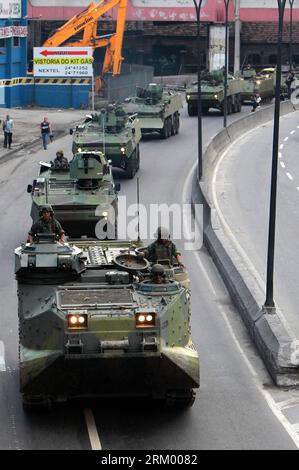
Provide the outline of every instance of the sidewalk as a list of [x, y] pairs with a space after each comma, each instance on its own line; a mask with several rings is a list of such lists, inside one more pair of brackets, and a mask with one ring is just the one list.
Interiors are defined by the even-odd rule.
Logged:
[[[41, 108], [7, 109], [2, 107], [0, 114], [0, 118], [3, 122], [8, 114], [14, 121], [14, 127], [12, 147], [11, 150], [3, 148], [4, 137], [2, 132], [2, 142], [0, 139], [0, 162], [6, 161], [13, 154], [24, 148], [36, 145], [40, 142], [41, 149], [42, 145], [40, 125], [44, 117], [48, 117], [51, 124], [55, 141], [60, 137], [69, 133], [69, 129], [74, 125], [79, 122], [88, 114], [88, 110], [77, 110], [73, 109], [63, 110]], [[2, 122], [1, 124], [1, 131], [2, 129]]]

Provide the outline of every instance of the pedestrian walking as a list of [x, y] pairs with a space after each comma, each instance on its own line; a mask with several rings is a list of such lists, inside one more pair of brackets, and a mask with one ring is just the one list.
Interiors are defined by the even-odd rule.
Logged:
[[261, 98], [259, 94], [260, 93], [256, 93], [253, 98], [253, 107], [251, 111], [252, 112], [254, 112], [257, 111], [255, 110], [260, 108], [262, 99]]
[[9, 115], [7, 115], [5, 121], [3, 122], [4, 142], [4, 148], [8, 148], [11, 149], [13, 132], [14, 127], [14, 123], [12, 119], [11, 119]]
[[51, 125], [47, 117], [44, 117], [44, 119], [40, 126], [43, 144], [44, 149], [47, 150], [47, 147], [49, 142], [50, 136], [52, 132], [51, 129]]

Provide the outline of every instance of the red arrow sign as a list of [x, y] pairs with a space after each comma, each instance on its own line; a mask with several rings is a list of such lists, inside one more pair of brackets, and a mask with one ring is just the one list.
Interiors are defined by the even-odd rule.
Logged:
[[55, 55], [55, 56], [60, 55], [86, 55], [84, 56], [88, 55], [88, 51], [64, 51], [53, 51], [45, 50], [40, 53], [40, 54], [46, 57], [48, 56]]

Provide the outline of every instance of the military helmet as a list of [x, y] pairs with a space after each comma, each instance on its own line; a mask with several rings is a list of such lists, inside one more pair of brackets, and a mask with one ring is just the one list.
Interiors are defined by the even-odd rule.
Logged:
[[53, 209], [51, 205], [47, 204], [48, 205], [45, 205], [40, 208], [40, 213], [39, 211], [40, 218], [44, 212], [50, 212], [53, 217], [54, 213]]
[[170, 234], [168, 229], [164, 227], [158, 227], [156, 234], [155, 232], [155, 237], [160, 240], [169, 240], [170, 238]]
[[64, 155], [64, 151], [62, 150], [60, 150], [56, 152], [56, 156], [59, 157], [59, 156], [63, 157]]
[[165, 272], [165, 271], [164, 267], [160, 264], [154, 264], [151, 269], [151, 274], [155, 275], [164, 276]]

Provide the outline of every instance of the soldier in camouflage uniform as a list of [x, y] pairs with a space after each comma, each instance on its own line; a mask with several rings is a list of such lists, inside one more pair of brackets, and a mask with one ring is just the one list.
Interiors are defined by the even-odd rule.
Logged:
[[69, 163], [67, 159], [67, 158], [64, 157], [64, 153], [63, 150], [61, 150], [56, 153], [56, 157], [53, 164], [55, 170], [65, 170], [69, 169]]
[[65, 233], [61, 225], [54, 217], [54, 213], [52, 208], [49, 204], [45, 206], [43, 206], [40, 212], [40, 220], [36, 223], [33, 224], [31, 229], [28, 235], [28, 241], [31, 245], [37, 238], [37, 234], [55, 234], [57, 238], [60, 242], [64, 242], [65, 237]]
[[151, 262], [155, 264], [159, 262], [159, 260], [169, 260], [169, 264], [173, 265], [175, 261], [181, 266], [183, 267], [181, 260], [181, 256], [177, 249], [175, 244], [170, 240], [170, 235], [168, 230], [163, 227], [159, 227], [155, 236], [158, 239], [144, 250], [144, 254], [147, 259]]

